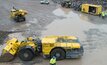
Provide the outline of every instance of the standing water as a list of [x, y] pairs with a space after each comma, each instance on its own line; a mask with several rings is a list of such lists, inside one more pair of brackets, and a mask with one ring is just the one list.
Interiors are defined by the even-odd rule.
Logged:
[[[75, 12], [71, 10], [58, 8], [59, 9], [54, 10], [53, 13], [55, 15], [61, 17], [65, 17], [62, 19], [56, 19], [52, 22], [54, 23], [52, 23], [45, 28], [48, 30], [43, 31], [42, 36], [53, 35], [70, 35], [77, 36], [80, 40], [84, 47], [85, 52], [82, 58], [81, 59], [71, 60], [63, 60], [63, 62], [59, 61], [58, 64], [65, 65], [65, 64], [69, 65], [73, 64], [71, 65], [91, 65], [89, 64], [96, 65], [106, 65], [107, 63], [105, 60], [107, 60], [106, 55], [107, 57], [107, 51], [106, 53], [107, 48], [106, 45], [107, 47], [106, 41], [107, 43], [106, 38], [107, 40], [107, 29], [106, 31], [107, 24], [100, 24], [106, 22], [104, 21], [103, 21], [97, 17], [95, 16], [84, 14], [76, 12], [75, 14]], [[91, 18], [89, 17], [92, 16]]]
[[89, 21], [86, 19], [89, 19], [85, 17], [81, 17], [81, 15], [79, 15], [73, 12], [74, 11], [69, 11], [65, 12], [65, 11], [59, 8], [60, 9], [55, 9], [57, 10], [53, 11], [53, 15], [54, 14], [57, 16], [61, 16], [66, 18], [62, 19], [57, 19], [53, 21], [54, 22], [49, 25], [50, 26], [45, 27], [47, 28], [47, 30], [43, 32], [43, 36], [50, 35], [73, 35], [78, 37], [82, 40], [84, 40], [86, 38], [84, 32], [86, 30], [92, 28], [93, 28], [97, 25], [95, 25], [86, 21]]

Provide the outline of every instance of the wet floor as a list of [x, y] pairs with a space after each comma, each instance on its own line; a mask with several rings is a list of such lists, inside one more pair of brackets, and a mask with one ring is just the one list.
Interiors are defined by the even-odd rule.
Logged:
[[[106, 60], [106, 56], [105, 52], [106, 53], [105, 51], [107, 50], [106, 45], [107, 47], [106, 41], [107, 37], [107, 33], [106, 26], [107, 28], [106, 20], [104, 20], [98, 17], [90, 15], [88, 17], [87, 14], [79, 13], [80, 12], [75, 12], [72, 10], [69, 11], [69, 9], [64, 10], [63, 8], [59, 8], [55, 10], [54, 9], [53, 14], [55, 14], [57, 16], [61, 16], [66, 18], [62, 19], [55, 19], [51, 24], [46, 27], [48, 29], [46, 30], [42, 33], [43, 36], [52, 35], [73, 35], [78, 37], [83, 45], [85, 50], [84, 56], [80, 59], [70, 60], [69, 63], [67, 59], [67, 63], [70, 65], [70, 62], [73, 65], [88, 65], [92, 64], [97, 65], [103, 65], [107, 64], [104, 60], [105, 58]], [[93, 18], [90, 17], [92, 16]], [[64, 63], [66, 64], [65, 61]], [[103, 53], [104, 51], [105, 53]]]
[[[64, 64], [71, 65], [91, 65], [89, 64], [96, 65], [105, 65], [107, 64], [106, 59], [107, 61], [107, 56], [106, 52], [107, 48], [107, 29], [106, 31], [107, 25], [107, 19], [103, 20], [103, 19], [97, 16], [90, 15], [79, 12], [73, 11], [75, 10], [63, 8], [56, 4], [52, 2], [48, 5], [41, 5], [39, 0], [17, 0], [0, 0], [0, 8], [3, 8], [1, 9], [0, 10], [0, 30], [3, 31], [20, 31], [22, 32], [17, 32], [9, 34], [10, 35], [0, 34], [0, 36], [3, 35], [3, 36], [5, 39], [7, 35], [8, 37], [9, 38], [15, 37], [18, 38], [20, 40], [26, 39], [24, 38], [30, 36], [36, 37], [34, 36], [41, 37], [41, 38], [48, 35], [72, 35], [77, 36], [80, 40], [82, 45], [84, 46], [85, 52], [82, 58], [78, 59], [67, 59], [60, 61], [57, 62], [57, 65], [66, 65]], [[28, 11], [28, 15], [26, 16], [27, 20], [26, 22], [19, 23], [13, 22], [15, 21], [10, 20], [9, 16], [9, 12], [12, 7], [13, 6], [14, 6], [18, 8], [22, 8], [27, 10]], [[10, 62], [4, 63], [6, 62], [1, 62], [0, 65], [49, 65], [49, 59], [43, 59], [41, 55], [40, 57], [36, 57], [33, 61], [25, 62], [22, 61], [17, 58], [14, 60]]]

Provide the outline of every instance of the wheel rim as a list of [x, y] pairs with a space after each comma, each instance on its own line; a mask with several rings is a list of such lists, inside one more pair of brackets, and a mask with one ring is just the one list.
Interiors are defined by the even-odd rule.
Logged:
[[56, 53], [55, 55], [58, 59], [61, 55], [60, 53]]
[[29, 55], [26, 53], [24, 53], [24, 57], [27, 58]]

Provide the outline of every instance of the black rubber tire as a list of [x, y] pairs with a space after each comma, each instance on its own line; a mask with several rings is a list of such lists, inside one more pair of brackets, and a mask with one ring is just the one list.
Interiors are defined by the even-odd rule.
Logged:
[[21, 22], [25, 21], [25, 17], [24, 18], [23, 16], [18, 18], [19, 20], [19, 22]]
[[[57, 60], [63, 60], [65, 58], [65, 54], [64, 50], [63, 50], [59, 48], [52, 50], [50, 57], [51, 55], [51, 59], [54, 55], [55, 56]], [[56, 54], [60, 54], [59, 58], [58, 56], [57, 58]]]
[[17, 15], [14, 19], [14, 21], [19, 22]]
[[23, 17], [23, 21], [26, 21], [26, 19], [27, 18]]
[[26, 21], [26, 18], [23, 16], [19, 17], [21, 16], [17, 16], [13, 19], [17, 22], [21, 22]]
[[[30, 61], [34, 58], [34, 54], [31, 50], [27, 49], [21, 49], [18, 54], [18, 56], [21, 60], [26, 61]], [[27, 56], [26, 58], [24, 54], [27, 54]]]

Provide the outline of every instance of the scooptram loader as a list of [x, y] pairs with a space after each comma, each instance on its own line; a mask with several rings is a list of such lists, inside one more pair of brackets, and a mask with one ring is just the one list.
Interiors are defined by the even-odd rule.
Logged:
[[[54, 56], [55, 56], [57, 60], [61, 60], [67, 58], [80, 58], [83, 54], [84, 50], [82, 45], [80, 43], [77, 37], [73, 36], [47, 36], [45, 37], [40, 40], [39, 38], [35, 39], [34, 39], [31, 37], [29, 37], [25, 40], [20, 42], [20, 41], [17, 40], [19, 39], [14, 38], [10, 40], [9, 39], [6, 43], [6, 46], [4, 47], [2, 51], [2, 55], [0, 56], [4, 56], [5, 55], [6, 57], [6, 54], [10, 54], [9, 55], [13, 57], [9, 59], [9, 61], [11, 60], [16, 56], [18, 56], [21, 60], [25, 61], [29, 61], [33, 59], [35, 56], [40, 54], [41, 53], [42, 53], [44, 58], [50, 58]], [[9, 57], [8, 55], [7, 59]]]
[[26, 21], [25, 14], [26, 16], [27, 12], [28, 11], [20, 9], [16, 9], [14, 6], [12, 10], [11, 8], [11, 12], [10, 15], [13, 20], [17, 22], [21, 22]]

